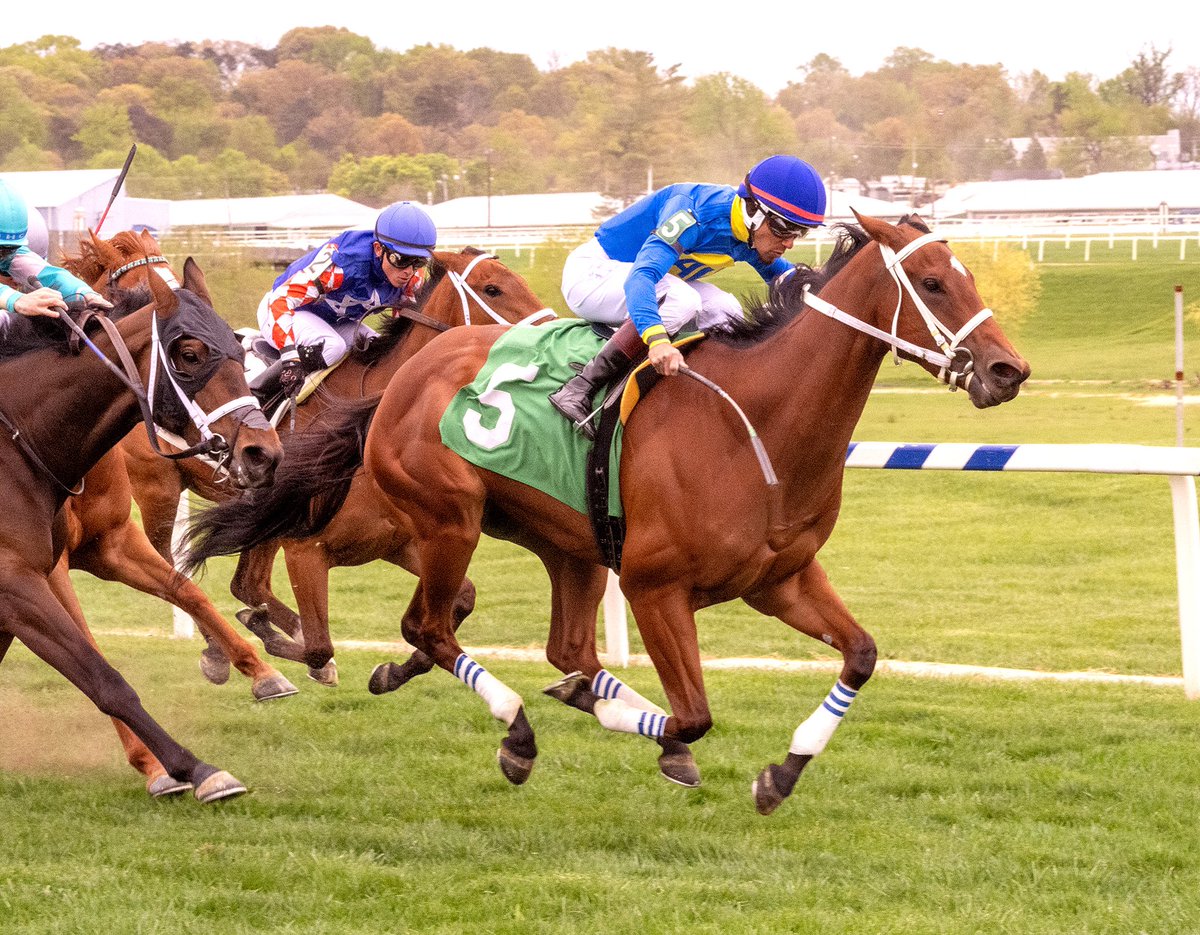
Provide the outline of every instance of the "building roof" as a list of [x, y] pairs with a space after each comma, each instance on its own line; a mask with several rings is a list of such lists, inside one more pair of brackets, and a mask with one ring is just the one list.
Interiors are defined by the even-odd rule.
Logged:
[[941, 217], [1044, 213], [1048, 214], [1086, 211], [1100, 213], [1126, 213], [1132, 211], [1157, 211], [1165, 203], [1170, 210], [1200, 210], [1200, 171], [1175, 170], [1171, 171], [1110, 172], [1077, 178], [1038, 180], [1016, 180], [968, 183], [951, 188], [934, 205], [934, 214]]
[[378, 210], [335, 194], [319, 194], [219, 199], [203, 199], [169, 202], [170, 227], [309, 229], [365, 229], [373, 227]]
[[456, 198], [426, 207], [439, 229], [505, 227], [595, 226], [605, 217], [615, 213], [619, 205], [596, 192], [475, 196]]
[[107, 195], [122, 170], [118, 167], [111, 169], [26, 171], [20, 172], [0, 172], [0, 177], [22, 195], [26, 202], [38, 208], [57, 207], [101, 187], [105, 187]]

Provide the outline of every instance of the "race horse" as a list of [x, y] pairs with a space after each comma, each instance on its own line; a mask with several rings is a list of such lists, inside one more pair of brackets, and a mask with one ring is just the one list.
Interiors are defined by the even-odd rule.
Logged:
[[[65, 508], [68, 531], [64, 561], [103, 580], [119, 582], [177, 605], [194, 619], [210, 648], [201, 655], [201, 670], [210, 681], [221, 685], [228, 677], [230, 662], [251, 681], [251, 691], [256, 700], [268, 700], [297, 693], [294, 686], [256, 653], [253, 647], [222, 617], [203, 590], [189, 579], [176, 574], [170, 562], [152, 546], [142, 528], [131, 519], [132, 489], [119, 448], [107, 452], [87, 474], [83, 492], [67, 501]], [[95, 236], [80, 242], [79, 254], [63, 260], [66, 268], [107, 296], [148, 285], [151, 276], [161, 277], [170, 285], [180, 285], [173, 269], [150, 232], [124, 231], [105, 241]], [[182, 285], [209, 306], [213, 304], [202, 272], [191, 258], [185, 261]], [[150, 457], [162, 463], [166, 471], [181, 463], [160, 457], [150, 445], [147, 433], [140, 426], [136, 429]], [[236, 478], [230, 478], [226, 485], [238, 486]], [[128, 751], [134, 764], [137, 751]], [[157, 776], [147, 776], [152, 784]]]
[[64, 313], [59, 319], [14, 319], [0, 344], [0, 418], [8, 438], [0, 447], [0, 467], [6, 479], [6, 507], [0, 523], [0, 558], [6, 571], [0, 587], [0, 660], [16, 638], [75, 685], [97, 706], [144, 745], [144, 755], [162, 766], [166, 785], [192, 789], [198, 801], [212, 802], [245, 792], [245, 786], [229, 773], [202, 761], [174, 740], [144, 709], [135, 691], [106, 660], [66, 607], [76, 601], [65, 564], [59, 561], [68, 531], [63, 502], [82, 491], [86, 473], [141, 420], [161, 424], [195, 442], [195, 448], [223, 456], [238, 484], [247, 488], [269, 485], [282, 453], [278, 439], [245, 385], [240, 347], [227, 324], [195, 293], [152, 276], [149, 289], [119, 294], [111, 317], [83, 313], [78, 324]]
[[[328, 686], [338, 683], [328, 616], [328, 579], [330, 568], [363, 564], [378, 559], [404, 565], [402, 549], [394, 544], [395, 534], [371, 503], [375, 494], [364, 484], [356, 488], [337, 523], [322, 540], [280, 542], [269, 538], [240, 552], [230, 591], [249, 608], [238, 615], [272, 655], [308, 665], [310, 678]], [[296, 441], [333, 402], [378, 397], [400, 365], [441, 332], [459, 326], [497, 323], [529, 325], [554, 316], [523, 279], [493, 255], [469, 247], [457, 252], [435, 251], [429, 277], [412, 306], [392, 310], [378, 337], [333, 368], [296, 410]], [[214, 480], [212, 469], [197, 461], [168, 461], [155, 457], [144, 434], [134, 432], [121, 444], [145, 528], [161, 554], [169, 555], [171, 530], [180, 493], [187, 488], [212, 502], [230, 502], [232, 511], [250, 508], [230, 498], [237, 492]], [[282, 543], [298, 614], [278, 599], [271, 589], [271, 567]], [[459, 602], [459, 615], [466, 616], [474, 605], [474, 591], [467, 582]], [[272, 496], [290, 497], [288, 486], [282, 477]]]
[[[875, 668], [876, 646], [836, 594], [815, 556], [834, 528], [840, 505], [845, 453], [887, 349], [914, 360], [984, 409], [1013, 399], [1030, 371], [981, 300], [970, 272], [915, 214], [895, 224], [864, 216], [841, 228], [838, 246], [822, 269], [799, 268], [779, 283], [746, 325], [697, 343], [687, 360], [689, 374], [664, 380], [631, 411], [624, 427], [618, 478], [626, 528], [620, 582], [670, 705], [670, 714], [634, 704], [584, 673], [557, 695], [592, 713], [607, 728], [690, 745], [713, 724], [704, 688], [694, 615], [698, 609], [737, 598], [840, 652], [843, 670], [827, 698], [795, 731], [785, 762], [766, 766], [752, 785], [757, 810], [768, 815], [790, 794], [803, 769], [822, 749]], [[352, 438], [368, 427], [364, 445], [342, 443], [342, 464], [329, 455], [318, 463], [326, 481], [299, 525], [315, 536], [347, 484], [329, 485], [329, 478], [347, 478], [359, 460], [379, 497], [377, 508], [408, 534], [419, 581], [400, 625], [405, 640], [478, 692], [507, 730], [498, 753], [502, 772], [512, 783], [524, 782], [533, 767], [537, 745], [521, 699], [462, 650], [456, 636], [455, 602], [481, 532], [519, 542], [542, 558], [557, 593], [586, 588], [602, 558], [588, 518], [538, 489], [476, 466], [443, 444], [439, 423], [456, 394], [475, 379], [504, 330], [465, 329], [440, 336], [396, 373], [374, 412], [364, 404], [329, 429], [330, 438]], [[511, 381], [489, 384], [496, 406], [525, 379], [516, 363]], [[577, 630], [551, 635], [551, 642], [581, 639]], [[204, 542], [197, 541], [188, 561], [203, 556]]]

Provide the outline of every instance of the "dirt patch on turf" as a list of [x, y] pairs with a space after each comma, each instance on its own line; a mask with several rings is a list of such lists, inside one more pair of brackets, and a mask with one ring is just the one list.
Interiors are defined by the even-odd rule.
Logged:
[[119, 770], [125, 761], [110, 720], [101, 714], [71, 687], [67, 686], [79, 699], [72, 699], [67, 693], [35, 691], [32, 698], [30, 693], [0, 686], [0, 770], [7, 773], [73, 775]]

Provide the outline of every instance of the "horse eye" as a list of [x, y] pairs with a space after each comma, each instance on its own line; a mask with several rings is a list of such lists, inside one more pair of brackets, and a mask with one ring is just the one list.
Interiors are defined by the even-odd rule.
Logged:
[[493, 284], [489, 284], [483, 290], [486, 295], [493, 298], [497, 297], [502, 294], [501, 288]]
[[928, 291], [932, 293], [938, 293], [942, 291], [941, 282], [935, 278], [926, 278], [922, 280], [922, 286]]

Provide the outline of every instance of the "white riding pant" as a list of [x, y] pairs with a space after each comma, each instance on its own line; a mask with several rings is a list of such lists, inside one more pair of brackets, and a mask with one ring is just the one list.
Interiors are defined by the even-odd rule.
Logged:
[[[562, 291], [568, 307], [580, 318], [617, 327], [628, 317], [624, 285], [635, 264], [611, 259], [595, 237], [570, 252], [563, 267]], [[701, 330], [719, 330], [729, 322], [743, 320], [744, 312], [737, 298], [713, 285], [699, 281], [686, 282], [675, 275], [668, 274], [655, 285], [660, 315], [668, 332], [674, 334], [689, 324]]]
[[[332, 324], [312, 313], [298, 308], [293, 313], [292, 331], [296, 346], [314, 344], [323, 341], [322, 356], [326, 366], [331, 366], [341, 360], [355, 343], [364, 344], [377, 336], [377, 332], [360, 321], [351, 319], [344, 319]], [[261, 333], [270, 342], [274, 320], [267, 301], [268, 296], [264, 296], [257, 313]]]

